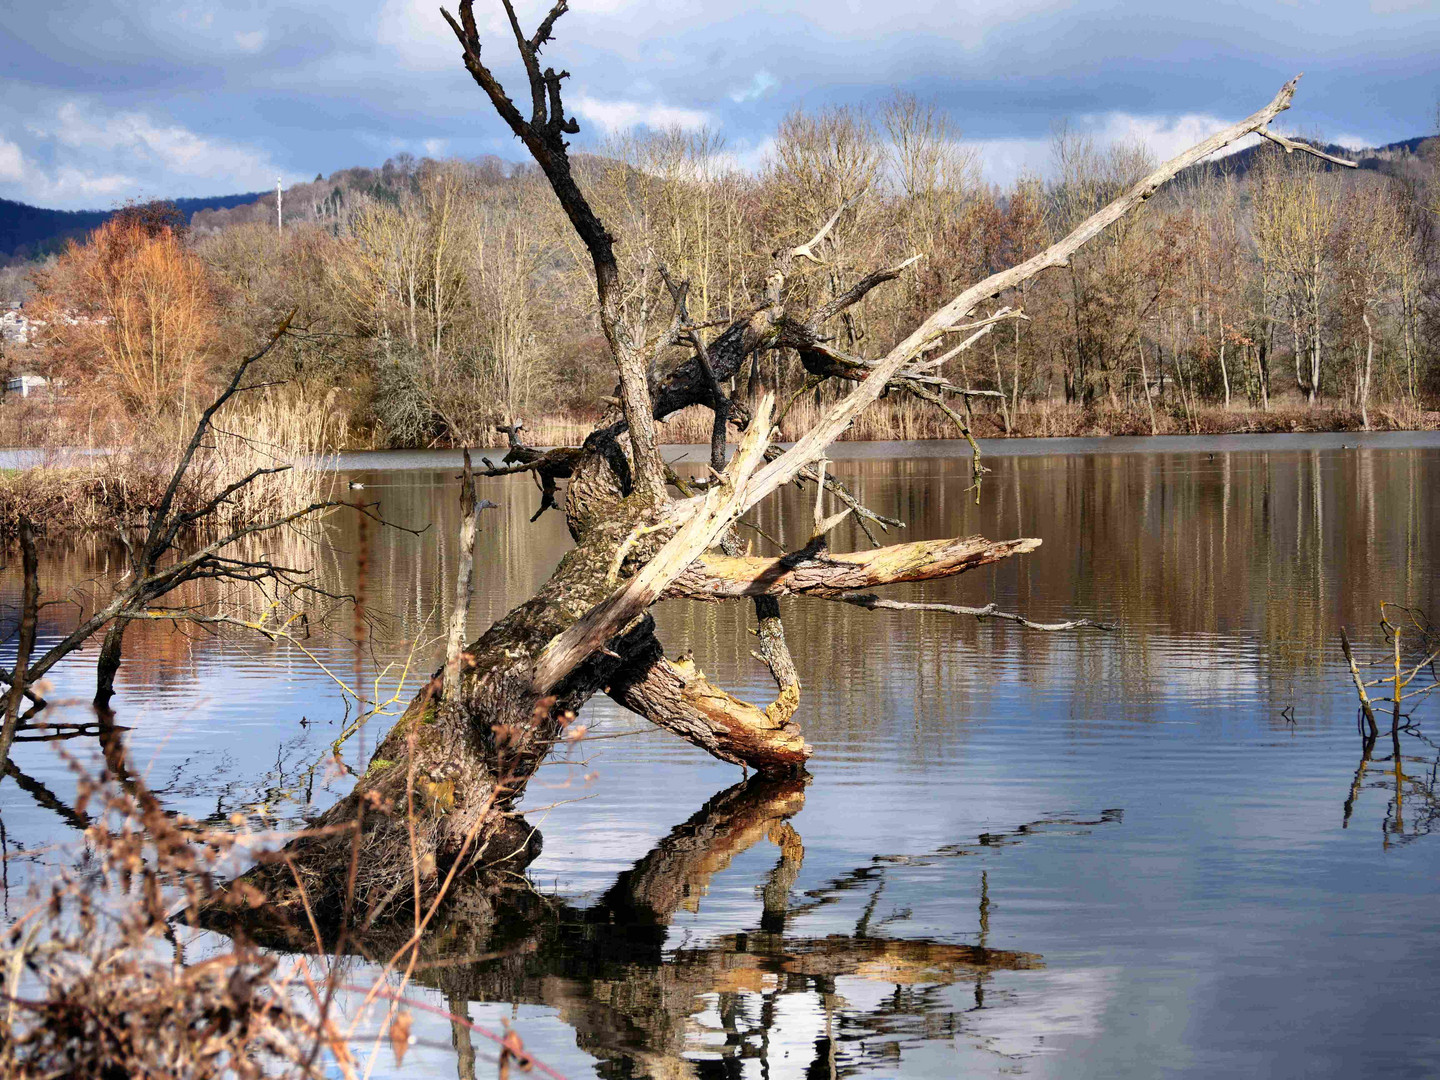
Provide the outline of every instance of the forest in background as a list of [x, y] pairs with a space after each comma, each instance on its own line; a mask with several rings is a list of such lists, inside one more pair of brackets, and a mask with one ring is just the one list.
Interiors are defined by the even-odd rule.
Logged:
[[[274, 197], [136, 224], [122, 216], [26, 274], [27, 316], [43, 324], [29, 346], [5, 345], [4, 367], [63, 380], [63, 421], [46, 427], [72, 444], [125, 444], [136, 429], [191, 413], [225, 372], [294, 309], [294, 329], [266, 360], [277, 407], [304, 417], [323, 405], [334, 446], [494, 445], [497, 426], [523, 419], [531, 442], [562, 443], [583, 435], [613, 378], [593, 310], [593, 272], [543, 177], [499, 160], [439, 161], [399, 155], [379, 169], [350, 169], [285, 192], [283, 231], [276, 228]], [[1044, 435], [1435, 426], [1434, 399], [1440, 388], [1440, 265], [1434, 240], [1440, 202], [1440, 139], [1400, 144], [1355, 171], [1265, 144], [1196, 168], [1071, 261], [998, 302], [1022, 312], [944, 368], [951, 381], [991, 394], [968, 402], [977, 435]], [[1052, 178], [1025, 177], [1004, 189], [982, 181], [978, 162], [942, 111], [903, 95], [871, 113], [842, 107], [788, 116], [759, 170], [742, 171], [714, 134], [681, 130], [627, 135], [577, 158], [577, 174], [611, 231], [627, 239], [620, 252], [627, 323], [657, 342], [669, 326], [664, 273], [689, 282], [690, 315], [713, 332], [761, 303], [772, 251], [801, 241], [840, 207], [823, 256], [799, 282], [812, 302], [843, 293], [870, 268], [919, 259], [847, 314], [831, 347], [853, 357], [879, 356], [957, 287], [1038, 252], [1145, 174], [1155, 163], [1143, 145], [1102, 146], [1074, 131], [1056, 131]], [[796, 356], [779, 348], [760, 354], [735, 381], [743, 397], [768, 389], [799, 403], [786, 414], [786, 435], [798, 433], [836, 390], [811, 390]], [[954, 426], [917, 402], [885, 400], [861, 419], [851, 438], [954, 437]], [[666, 442], [706, 441], [709, 418], [680, 415], [661, 431]], [[655, 347], [654, 371], [684, 359], [683, 349]]]

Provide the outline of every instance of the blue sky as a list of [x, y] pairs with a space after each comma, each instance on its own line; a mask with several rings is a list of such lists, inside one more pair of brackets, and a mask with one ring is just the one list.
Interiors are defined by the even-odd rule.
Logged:
[[[582, 124], [581, 142], [635, 124], [711, 125], [743, 163], [757, 162], [777, 119], [795, 106], [876, 102], [898, 87], [940, 102], [979, 151], [988, 176], [1004, 182], [1024, 168], [1045, 169], [1051, 126], [1063, 118], [1104, 138], [1141, 136], [1165, 154], [1262, 105], [1290, 74], [1307, 72], [1287, 128], [1352, 144], [1378, 143], [1433, 131], [1440, 76], [1440, 0], [1260, 0], [1195, 4], [1035, 0], [885, 0], [780, 0], [757, 7], [722, 0], [577, 0], [546, 55], [575, 74], [567, 95]], [[0, 110], [0, 196], [58, 208], [106, 207], [130, 197], [203, 195], [258, 189], [357, 164], [378, 164], [393, 153], [519, 156], [519, 149], [458, 63], [458, 50], [432, 0], [233, 0], [224, 4], [198, 0], [59, 0], [11, 9], [0, 26], [4, 110]], [[491, 62], [520, 89], [501, 8], [479, 0]], [[521, 3], [522, 21], [532, 26], [543, 6]]]

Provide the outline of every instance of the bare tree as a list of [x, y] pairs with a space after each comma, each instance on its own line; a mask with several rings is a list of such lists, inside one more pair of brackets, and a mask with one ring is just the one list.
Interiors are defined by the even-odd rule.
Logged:
[[[840, 202], [809, 239], [776, 252], [760, 296], [709, 342], [688, 318], [686, 281], [670, 281], [673, 312], [664, 338], [688, 354], [667, 370], [651, 371], [644, 340], [625, 319], [615, 242], [577, 182], [565, 138], [579, 130], [562, 103], [565, 72], [542, 66], [540, 57], [568, 3], [558, 0], [531, 35], [524, 32], [509, 0], [502, 0], [527, 77], [529, 96], [523, 109], [509, 96], [484, 58], [472, 0], [461, 0], [457, 15], [446, 14], [469, 73], [542, 170], [593, 263], [600, 321], [621, 386], [614, 405], [581, 446], [542, 453], [517, 446], [510, 464], [489, 470], [570, 477], [562, 508], [575, 545], [533, 597], [491, 626], [462, 656], [458, 691], [448, 695], [434, 678], [382, 742], [356, 790], [321, 817], [317, 834], [251, 874], [281, 906], [330, 916], [359, 907], [373, 918], [444, 894], [457, 874], [511, 859], [526, 861], [535, 851], [535, 832], [510, 812], [540, 760], [566, 736], [578, 708], [598, 691], [721, 758], [773, 776], [801, 771], [811, 751], [793, 717], [800, 693], [778, 649], [767, 654], [782, 693], [766, 709], [741, 701], [709, 682], [695, 664], [666, 660], [647, 609], [666, 597], [715, 602], [747, 598], [840, 598], [883, 585], [951, 576], [1038, 548], [1039, 539], [940, 538], [849, 553], [830, 553], [827, 536], [844, 517], [868, 513], [824, 472], [824, 450], [883, 392], [918, 386], [936, 403], [967, 390], [928, 374], [931, 355], [955, 339], [976, 340], [979, 306], [1071, 257], [1188, 166], [1266, 125], [1292, 102], [1294, 79], [1269, 104], [1149, 173], [1043, 251], [960, 291], [878, 359], [849, 354], [832, 345], [834, 322], [904, 270], [882, 266], [827, 291], [796, 288], [805, 267], [825, 267], [826, 242], [848, 208]], [[809, 374], [849, 388], [789, 450], [773, 446], [775, 401], [767, 394], [751, 412], [728, 398], [723, 386], [758, 352], [794, 348]], [[812, 538], [798, 550], [767, 558], [739, 553], [729, 542], [735, 521], [782, 486], [809, 477], [817, 492]], [[711, 476], [671, 497], [655, 446], [655, 421], [694, 404], [714, 411]], [[723, 462], [730, 430], [743, 432], [729, 465]], [[414, 807], [402, 816], [374, 812], [385, 807]]]
[[1296, 383], [1312, 406], [1320, 393], [1322, 375], [1325, 299], [1331, 283], [1333, 235], [1338, 223], [1338, 187], [1319, 163], [1304, 155], [1297, 159], [1272, 150], [1262, 157], [1255, 201], [1255, 239], [1263, 262], [1278, 278], [1290, 311]]

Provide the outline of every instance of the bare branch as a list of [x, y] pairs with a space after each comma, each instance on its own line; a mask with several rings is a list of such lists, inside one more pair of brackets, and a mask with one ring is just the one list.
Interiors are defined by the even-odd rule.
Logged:
[[1091, 628], [1109, 631], [1116, 628], [1112, 625], [1084, 618], [1056, 623], [1038, 623], [1018, 614], [1002, 611], [993, 603], [977, 607], [940, 603], [899, 601], [884, 599], [872, 594], [848, 593], [824, 598], [873, 610], [883, 609], [898, 610], [930, 611], [969, 616], [982, 620], [993, 618], [1014, 622], [1029, 629], [1052, 632]]
[[734, 557], [707, 551], [677, 575], [661, 595], [665, 597], [715, 601], [760, 595], [832, 596], [878, 586], [949, 577], [1019, 554], [1029, 553], [1042, 545], [1039, 539], [1027, 538], [993, 542], [979, 536], [898, 544], [869, 551], [817, 555], [809, 550], [780, 557]]
[[241, 389], [241, 382], [248, 369], [270, 352], [286, 333], [297, 312], [298, 307], [288, 314], [261, 349], [243, 360], [236, 368], [229, 383], [202, 414], [161, 499], [152, 510], [147, 531], [147, 540], [141, 556], [148, 569], [174, 537], [173, 528], [162, 540], [161, 527], [169, 515], [178, 489], [196, 453], [201, 446], [215, 414]]
[[972, 452], [972, 479], [976, 485], [980, 483], [984, 469], [981, 463], [981, 452], [978, 443], [975, 439], [967, 418], [963, 418], [958, 414], [938, 395], [924, 388], [913, 381], [906, 381], [904, 385], [911, 394], [938, 407], [956, 426], [961, 434], [970, 445]]
[[[880, 547], [879, 543], [870, 532], [866, 522], [872, 522], [887, 532], [889, 527], [906, 528], [905, 521], [884, 516], [862, 505], [856, 497], [843, 483], [833, 476], [826, 476], [823, 481], [826, 489], [845, 506], [854, 511], [857, 522], [873, 547]], [[797, 479], [814, 483], [820, 482], [820, 478], [814, 469], [808, 466], [797, 472]], [[783, 449], [773, 444], [765, 450], [766, 461], [774, 461], [783, 454]]]
[[1333, 164], [1354, 169], [1358, 167], [1358, 163], [1333, 156], [1307, 143], [1293, 140], [1272, 131], [1267, 127], [1258, 128], [1256, 133], [1280, 146], [1289, 154], [1297, 150], [1307, 153]]
[[818, 264], [824, 262], [814, 254], [814, 248], [825, 240], [846, 210], [855, 204], [865, 192], [861, 191], [844, 202], [824, 225], [805, 243], [789, 250], [785, 255], [790, 260], [802, 258]]
[[818, 326], [858, 303], [871, 291], [880, 285], [896, 279], [904, 270], [924, 257], [922, 253], [917, 253], [897, 264], [866, 275], [844, 292], [828, 301], [817, 308], [810, 321], [812, 325]]
[[647, 368], [622, 322], [620, 306], [621, 289], [618, 265], [614, 253], [614, 240], [574, 180], [564, 135], [579, 132], [577, 123], [565, 120], [559, 85], [567, 73], [539, 69], [537, 54], [540, 44], [550, 39], [556, 20], [568, 10], [565, 0], [557, 0], [532, 39], [525, 38], [510, 0], [503, 1], [532, 90], [532, 118], [527, 122], [480, 57], [481, 47], [473, 16], [473, 0], [460, 0], [460, 22], [443, 13], [462, 46], [465, 65], [512, 131], [524, 144], [545, 175], [580, 240], [584, 243], [594, 265], [600, 325], [619, 373], [622, 405], [634, 454], [634, 485], [658, 503], [665, 499], [664, 468], [659, 458]]

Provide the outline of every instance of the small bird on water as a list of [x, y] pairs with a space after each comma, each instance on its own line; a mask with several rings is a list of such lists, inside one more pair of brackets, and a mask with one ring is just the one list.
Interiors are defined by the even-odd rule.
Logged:
[[351, 481], [348, 485], [349, 489], [354, 490], [363, 490], [365, 486], [364, 484], [358, 481]]

